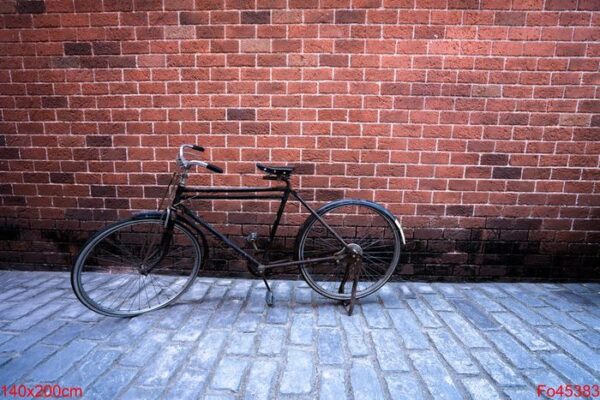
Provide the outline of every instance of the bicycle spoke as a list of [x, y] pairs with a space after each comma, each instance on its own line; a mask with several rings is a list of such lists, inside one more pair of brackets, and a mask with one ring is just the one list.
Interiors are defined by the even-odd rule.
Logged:
[[[177, 224], [174, 224], [171, 243], [162, 255], [159, 247], [163, 221], [158, 219], [132, 220], [123, 222], [104, 235], [99, 237], [89, 245], [85, 258], [78, 260], [79, 276], [77, 283], [81, 296], [77, 296], [89, 307], [103, 314], [125, 316], [135, 315], [161, 307], [171, 302], [192, 284], [200, 264], [200, 247], [191, 232]], [[143, 264], [152, 269], [142, 276], [140, 268]], [[138, 254], [145, 258], [148, 264], [142, 263]]]
[[[357, 279], [357, 297], [363, 297], [375, 291], [387, 281], [394, 270], [399, 257], [400, 238], [397, 230], [390, 219], [385, 217], [380, 211], [368, 204], [349, 202], [331, 209], [321, 215], [328, 225], [342, 237], [347, 244], [359, 246], [362, 254], [361, 267], [347, 277], [347, 261], [342, 260], [338, 266], [308, 263], [300, 266], [301, 271], [308, 284], [314, 289], [325, 296], [337, 299], [348, 299], [351, 294], [351, 287]], [[302, 233], [298, 258], [305, 259], [316, 258], [322, 256], [334, 255], [332, 249], [323, 244], [332, 239], [332, 234], [318, 229], [313, 229], [314, 225], [308, 225]], [[339, 293], [340, 288], [344, 289], [343, 293]], [[338, 247], [336, 251], [342, 250]]]

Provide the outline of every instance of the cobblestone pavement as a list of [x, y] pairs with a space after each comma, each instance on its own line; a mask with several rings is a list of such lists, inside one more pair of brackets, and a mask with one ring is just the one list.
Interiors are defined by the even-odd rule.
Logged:
[[48, 383], [84, 387], [85, 398], [162, 399], [208, 398], [213, 399], [253, 398], [360, 399], [451, 399], [538, 398], [535, 389], [539, 383], [555, 387], [563, 383], [586, 384], [600, 383], [600, 284], [459, 283], [390, 283], [372, 297], [363, 300], [351, 318], [345, 315], [339, 305], [322, 298], [300, 281], [274, 281], [276, 299], [275, 308], [265, 306], [261, 281], [200, 278], [184, 298], [168, 308], [132, 319], [105, 318], [86, 310], [73, 296], [67, 273], [0, 271], [0, 385]]

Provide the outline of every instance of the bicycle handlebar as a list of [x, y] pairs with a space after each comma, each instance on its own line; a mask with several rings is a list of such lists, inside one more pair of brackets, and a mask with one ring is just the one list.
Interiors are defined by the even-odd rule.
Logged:
[[211, 171], [218, 173], [223, 173], [223, 169], [215, 165], [203, 161], [191, 160], [187, 160], [184, 155], [184, 152], [186, 148], [202, 152], [204, 151], [204, 147], [200, 146], [188, 144], [180, 145], [178, 160], [183, 168], [188, 169], [194, 166], [200, 166], [208, 169]]

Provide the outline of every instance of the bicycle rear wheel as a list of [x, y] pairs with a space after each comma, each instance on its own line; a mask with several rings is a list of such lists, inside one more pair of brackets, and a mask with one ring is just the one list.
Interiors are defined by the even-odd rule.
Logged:
[[[362, 254], [358, 277], [356, 298], [362, 298], [375, 292], [389, 280], [399, 262], [402, 242], [401, 234], [392, 217], [384, 208], [375, 203], [362, 200], [341, 200], [322, 207], [318, 212], [321, 217], [333, 230]], [[351, 296], [350, 258], [345, 258], [338, 261], [332, 260], [316, 263], [300, 264], [300, 272], [308, 285], [323, 296], [337, 300], [349, 300]], [[305, 222], [298, 235], [296, 243], [296, 258], [302, 260], [333, 256], [344, 251], [344, 247], [331, 232], [324, 227], [312, 214]]]
[[165, 221], [159, 215], [148, 218], [126, 220], [110, 226], [96, 233], [86, 244], [80, 253], [72, 270], [71, 279], [73, 289], [79, 300], [90, 309], [104, 315], [118, 317], [131, 317], [163, 307], [173, 302], [186, 291], [193, 282], [201, 265], [203, 254], [197, 239], [189, 228], [177, 221], [171, 222], [168, 228], [164, 227]]

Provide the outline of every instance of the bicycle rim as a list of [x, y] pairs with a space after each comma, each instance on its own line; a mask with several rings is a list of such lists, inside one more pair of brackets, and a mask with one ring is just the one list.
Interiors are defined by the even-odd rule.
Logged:
[[[137, 315], [163, 307], [177, 299], [193, 282], [198, 272], [202, 257], [201, 249], [194, 235], [184, 226], [178, 223], [174, 224], [172, 236], [166, 249], [161, 251], [164, 235], [164, 221], [158, 217], [154, 219], [129, 220], [107, 228], [99, 233], [85, 246], [77, 260], [73, 272], [72, 279], [73, 287], [78, 298], [89, 308], [104, 315], [125, 317]], [[142, 272], [141, 268], [150, 268]]]
[[[349, 200], [332, 207], [320, 214], [327, 224], [343, 238], [348, 244], [353, 243], [358, 244], [363, 252], [362, 261], [358, 278], [356, 298], [365, 297], [375, 292], [389, 280], [399, 262], [401, 246], [401, 237], [393, 221], [383, 212], [368, 202]], [[314, 264], [310, 263], [300, 265], [301, 274], [306, 281], [315, 291], [328, 298], [339, 300], [349, 300], [353, 278], [347, 275], [349, 268], [348, 259], [338, 261], [328, 261]], [[298, 260], [330, 256], [342, 250], [343, 246], [316, 218], [312, 217], [301, 233], [298, 249]]]

